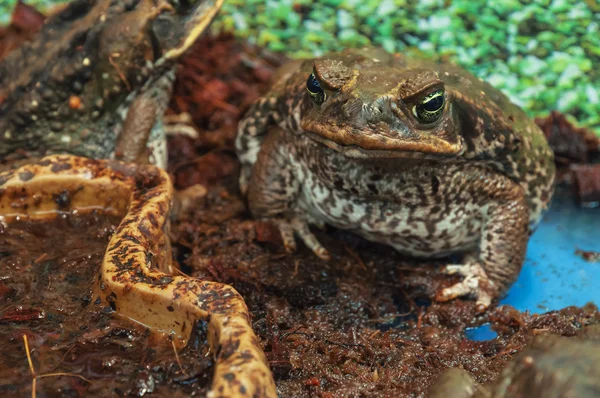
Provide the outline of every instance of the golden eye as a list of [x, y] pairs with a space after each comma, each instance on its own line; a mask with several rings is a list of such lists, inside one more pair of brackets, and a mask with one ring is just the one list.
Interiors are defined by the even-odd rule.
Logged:
[[432, 92], [423, 97], [412, 109], [413, 113], [418, 120], [424, 123], [431, 123], [437, 120], [441, 116], [445, 102], [445, 95], [444, 90], [439, 89]]

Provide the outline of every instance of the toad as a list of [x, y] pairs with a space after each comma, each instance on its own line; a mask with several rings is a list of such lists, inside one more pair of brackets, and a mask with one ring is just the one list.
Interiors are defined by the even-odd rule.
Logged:
[[11, 165], [20, 160], [55, 153], [66, 153], [93, 158], [113, 158], [140, 163], [152, 163], [164, 168], [167, 160], [165, 131], [162, 127], [162, 117], [169, 101], [175, 74], [175, 63], [207, 27], [222, 5], [223, 0], [199, 1], [194, 2], [171, 0], [74, 0], [61, 11], [49, 17], [35, 40], [10, 53], [0, 64], [0, 161]]
[[462, 281], [438, 291], [437, 300], [444, 301], [467, 295], [475, 296], [479, 310], [485, 309], [514, 282], [523, 263], [529, 236], [549, 205], [553, 192], [554, 169], [553, 154], [539, 128], [500, 91], [454, 65], [366, 48], [347, 50], [312, 60], [293, 61], [281, 68], [270, 91], [253, 104], [239, 125], [235, 148], [242, 164], [240, 183], [253, 217], [276, 223], [288, 251], [294, 251], [296, 234], [319, 257], [327, 260], [331, 256], [308, 227], [328, 225], [355, 233], [369, 240], [389, 245], [404, 254], [419, 258], [437, 258], [459, 254], [463, 260], [446, 266], [443, 272], [463, 276]]

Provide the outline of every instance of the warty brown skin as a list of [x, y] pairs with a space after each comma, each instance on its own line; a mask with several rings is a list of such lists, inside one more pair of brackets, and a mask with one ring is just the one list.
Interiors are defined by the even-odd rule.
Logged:
[[194, 41], [206, 27], [224, 0], [201, 0], [190, 4], [164, 0], [74, 0], [64, 9], [50, 16], [35, 39], [12, 52], [0, 64], [0, 162], [9, 163], [24, 158], [38, 157], [53, 153], [65, 153], [94, 158], [115, 158], [126, 161], [150, 162], [164, 168], [167, 160], [166, 137], [162, 125], [162, 118], [168, 104], [175, 75], [174, 68], [177, 59]]
[[[408, 255], [425, 258], [441, 257], [454, 253], [464, 253], [463, 264], [447, 265], [445, 272], [465, 276], [462, 282], [439, 292], [437, 299], [446, 300], [465, 295], [475, 295], [481, 308], [485, 308], [515, 280], [523, 263], [529, 234], [550, 204], [554, 175], [553, 155], [538, 127], [499, 91], [453, 65], [392, 55], [376, 49], [345, 50], [314, 60], [292, 62], [280, 71], [271, 90], [254, 104], [240, 124], [236, 146], [242, 165], [240, 180], [242, 191], [247, 193], [250, 210], [256, 218], [274, 221], [280, 228], [284, 242], [290, 250], [295, 249], [294, 232], [320, 257], [329, 258], [328, 252], [311, 233], [307, 225], [327, 224], [353, 232], [375, 242], [385, 243]], [[415, 105], [434, 90], [443, 90], [445, 101], [439, 117], [432, 122], [423, 122], [413, 112]], [[312, 99], [307, 90], [307, 77], [313, 72], [327, 98], [322, 102]]]

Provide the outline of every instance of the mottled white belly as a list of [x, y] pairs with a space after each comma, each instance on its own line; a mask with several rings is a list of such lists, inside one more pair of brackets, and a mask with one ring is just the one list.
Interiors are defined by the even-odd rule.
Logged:
[[482, 217], [486, 210], [469, 203], [444, 203], [443, 206], [425, 205], [418, 203], [401, 203], [374, 199], [349, 196], [347, 192], [342, 192], [330, 188], [316, 179], [311, 173], [304, 170], [302, 177], [303, 184], [298, 203], [299, 210], [308, 214], [313, 221], [325, 223], [340, 229], [351, 231], [371, 241], [390, 245], [400, 252], [417, 257], [441, 257], [453, 253], [476, 249], [481, 237]]

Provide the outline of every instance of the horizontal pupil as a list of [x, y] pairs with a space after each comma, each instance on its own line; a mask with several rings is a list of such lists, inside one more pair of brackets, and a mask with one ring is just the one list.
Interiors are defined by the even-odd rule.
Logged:
[[422, 104], [423, 109], [430, 112], [434, 112], [439, 110], [442, 106], [444, 101], [444, 98], [442, 94], [439, 94], [433, 98], [430, 99]]

